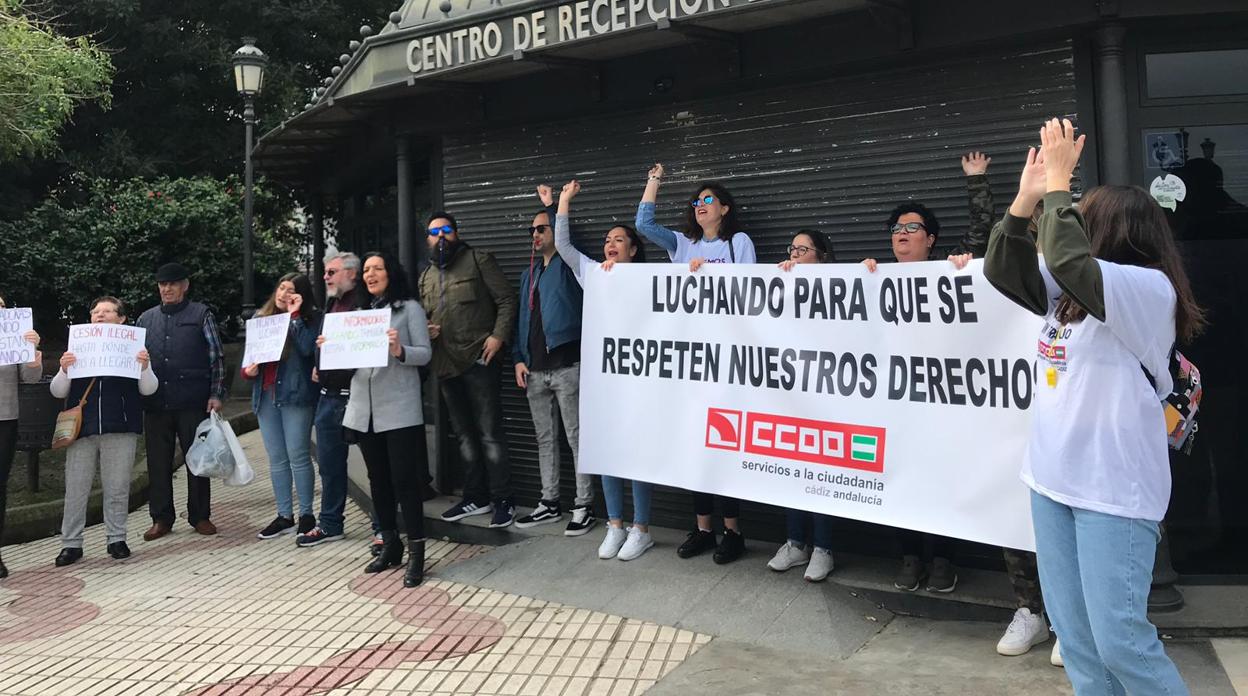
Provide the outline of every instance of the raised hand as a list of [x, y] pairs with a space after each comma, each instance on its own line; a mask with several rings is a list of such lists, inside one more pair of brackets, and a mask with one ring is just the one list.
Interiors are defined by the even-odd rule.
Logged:
[[1071, 178], [1079, 159], [1086, 140], [1086, 135], [1075, 136], [1075, 128], [1069, 119], [1059, 120], [1055, 118], [1045, 124], [1040, 131], [1048, 191], [1069, 191]]
[[653, 179], [655, 178], [660, 179], [664, 176], [665, 168], [664, 170], [664, 165], [660, 163], [656, 163], [649, 171], [648, 176]]
[[1043, 151], [1033, 147], [1029, 149], [1026, 161], [1021, 173], [1018, 193], [1010, 208], [1010, 214], [1022, 218], [1030, 218], [1035, 207], [1043, 198], [1048, 189], [1046, 174], [1045, 156]]
[[287, 300], [287, 309], [289, 313], [293, 314], [299, 311], [302, 306], [303, 300], [303, 296], [297, 292], [292, 294], [291, 294]]
[[563, 186], [561, 193], [561, 197], [571, 199], [575, 197], [581, 191], [581, 184], [576, 180], [571, 180]]
[[992, 158], [987, 156], [982, 152], [974, 151], [962, 156], [961, 161], [963, 171], [966, 176], [979, 175], [986, 174]]
[[553, 204], [553, 188], [545, 184], [541, 184], [536, 187], [537, 194], [544, 206], [548, 207]]

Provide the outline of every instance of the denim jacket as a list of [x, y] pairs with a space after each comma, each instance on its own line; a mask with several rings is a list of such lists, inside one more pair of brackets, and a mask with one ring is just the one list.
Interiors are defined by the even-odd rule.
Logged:
[[[542, 326], [549, 351], [581, 338], [583, 292], [574, 272], [556, 253], [546, 268], [540, 271], [538, 277], [538, 291], [541, 307]], [[513, 357], [516, 362], [529, 362], [529, 336], [532, 311], [529, 305], [530, 279], [530, 269], [526, 268], [521, 274], [517, 333], [513, 345]]]
[[[303, 317], [292, 319], [283, 358], [278, 364], [277, 380], [273, 388], [273, 396], [276, 406], [315, 406], [318, 392], [315, 388], [311, 378], [317, 346], [316, 339], [319, 332], [319, 326], [309, 326]], [[263, 392], [262, 372], [253, 379], [252, 409], [258, 411]]]

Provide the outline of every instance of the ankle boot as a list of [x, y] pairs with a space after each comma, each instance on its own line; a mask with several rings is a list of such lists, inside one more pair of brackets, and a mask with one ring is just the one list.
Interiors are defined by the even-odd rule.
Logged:
[[0, 579], [8, 578], [8, 569], [0, 558]]
[[380, 573], [390, 567], [400, 565], [402, 561], [403, 549], [397, 531], [388, 531], [382, 530], [380, 534], [383, 542], [380, 553], [363, 570], [367, 573]]
[[423, 581], [423, 577], [425, 554], [425, 540], [418, 541], [409, 541], [408, 546], [408, 562], [403, 581], [404, 587], [418, 587]]

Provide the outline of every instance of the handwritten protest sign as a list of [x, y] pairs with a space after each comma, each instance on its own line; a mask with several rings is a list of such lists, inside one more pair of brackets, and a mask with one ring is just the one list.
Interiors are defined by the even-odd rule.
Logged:
[[246, 323], [246, 343], [242, 365], [246, 366], [280, 361], [289, 330], [291, 314], [284, 313], [250, 319]]
[[145, 348], [146, 329], [126, 325], [97, 323], [71, 326], [69, 331], [68, 350], [76, 356], [76, 362], [66, 373], [72, 379], [103, 376], [114, 376], [138, 379], [142, 371], [137, 359], [138, 353]]
[[321, 348], [320, 370], [382, 367], [388, 364], [389, 357], [387, 332], [390, 327], [391, 309], [381, 309], [327, 314], [324, 319], [322, 334], [326, 339]]
[[12, 309], [0, 309], [0, 366], [15, 364], [26, 364], [34, 360], [36, 347], [26, 340], [24, 334], [33, 329], [33, 314], [31, 308], [14, 308]]

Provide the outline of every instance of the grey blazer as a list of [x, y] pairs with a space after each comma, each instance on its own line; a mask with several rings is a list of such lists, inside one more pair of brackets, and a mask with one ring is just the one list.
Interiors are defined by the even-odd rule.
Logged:
[[403, 348], [401, 358], [391, 355], [386, 367], [356, 369], [351, 381], [350, 394], [343, 421], [343, 426], [359, 432], [367, 432], [371, 423], [373, 432], [384, 432], [423, 424], [421, 379], [417, 367], [428, 364], [432, 356], [431, 342], [428, 332], [426, 315], [419, 303], [408, 299], [392, 310], [390, 326], [398, 331], [398, 339]]
[[18, 400], [18, 382], [31, 383], [38, 382], [42, 375], [42, 366], [14, 365], [0, 366], [0, 421], [17, 420], [19, 415]]

